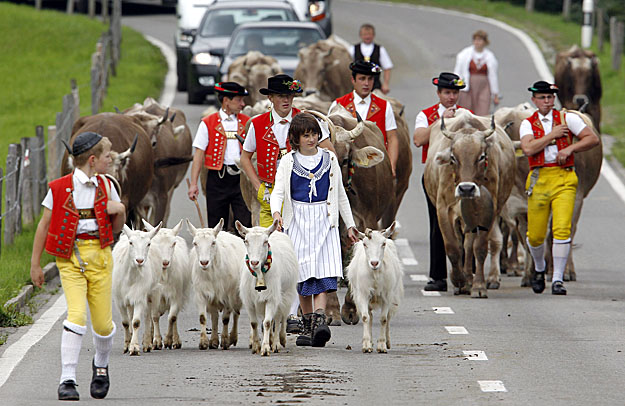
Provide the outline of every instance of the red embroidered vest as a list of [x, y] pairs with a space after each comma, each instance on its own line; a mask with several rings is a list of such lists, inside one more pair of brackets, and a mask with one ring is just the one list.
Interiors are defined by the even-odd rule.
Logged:
[[[263, 182], [274, 183], [277, 166], [277, 161], [280, 155], [280, 149], [279, 144], [272, 130], [273, 120], [271, 116], [271, 110], [252, 119], [252, 125], [254, 126], [256, 143], [257, 164], [257, 168], [259, 179]], [[298, 114], [301, 110], [292, 107], [292, 117]], [[291, 151], [290, 144], [287, 138], [286, 145], [287, 151]]]
[[[76, 235], [79, 218], [79, 214], [74, 203], [72, 194], [73, 188], [72, 173], [48, 183], [53, 195], [53, 204], [51, 220], [46, 240], [45, 249], [51, 255], [63, 258], [70, 258], [73, 250], [73, 245]], [[95, 195], [94, 206], [98, 227], [101, 249], [114, 243], [112, 224], [106, 211], [108, 199], [105, 187], [102, 182], [106, 181], [103, 176], [99, 176]]]
[[[531, 125], [535, 140], [545, 136], [544, 129], [539, 118], [539, 114], [537, 110], [534, 114], [527, 119]], [[544, 149], [543, 150], [533, 155], [528, 157], [530, 169], [545, 166], [545, 162]], [[565, 122], [565, 113], [560, 113], [558, 110], [552, 109], [553, 119], [553, 123], [552, 128]], [[558, 138], [555, 141], [559, 152], [570, 145], [570, 136], [566, 136]], [[560, 166], [565, 168], [574, 166], [574, 156], [572, 153], [562, 165], [555, 163], [547, 165], [551, 166]]]
[[[205, 157], [204, 166], [210, 170], [220, 170], [223, 166], [225, 153], [226, 149], [227, 139], [221, 120], [219, 112], [218, 112], [201, 119], [207, 125], [208, 133], [209, 143], [205, 151]], [[245, 126], [250, 117], [243, 114], [238, 114], [237, 117], [238, 125], [237, 130], [237, 134], [243, 138], [245, 138]], [[239, 146], [242, 150], [242, 145]]]
[[[386, 105], [387, 101], [371, 93], [371, 100], [368, 112], [367, 113], [367, 117], [362, 119], [374, 122], [383, 134], [385, 147], [387, 148], [387, 139], [385, 115], [386, 113]], [[351, 92], [335, 100], [344, 107], [351, 113], [353, 117], [356, 117], [356, 109], [353, 101], [355, 93]]]
[[[422, 110], [425, 115], [427, 119], [428, 126], [429, 126], [441, 117], [438, 115], [438, 109], [440, 102], [428, 108], [423, 110]], [[422, 146], [422, 163], [425, 163], [427, 158], [429, 143]], [[462, 106], [456, 105], [457, 108], [463, 108]]]

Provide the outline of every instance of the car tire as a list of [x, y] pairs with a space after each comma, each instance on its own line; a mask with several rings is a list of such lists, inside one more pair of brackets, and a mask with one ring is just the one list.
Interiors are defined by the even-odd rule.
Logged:
[[203, 104], [203, 103], [205, 99], [205, 95], [201, 92], [195, 92], [192, 88], [188, 88], [187, 91], [187, 96], [188, 94], [187, 100], [188, 104]]
[[180, 91], [186, 91], [187, 89], [187, 67], [185, 63], [179, 58], [178, 57], [177, 64], [177, 90]]

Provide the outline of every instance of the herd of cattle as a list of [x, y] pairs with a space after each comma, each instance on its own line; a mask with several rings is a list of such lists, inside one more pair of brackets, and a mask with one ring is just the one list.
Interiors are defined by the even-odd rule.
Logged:
[[[502, 267], [511, 275], [523, 275], [522, 286], [528, 286], [533, 268], [530, 255], [526, 255], [524, 272], [519, 266], [517, 246], [526, 247], [527, 201], [524, 186], [529, 169], [527, 159], [519, 153], [519, 125], [534, 109], [526, 104], [498, 109], [492, 117], [479, 117], [461, 108], [454, 118], [438, 121], [432, 127], [429, 152], [424, 172], [427, 193], [436, 205], [447, 253], [452, 265], [451, 278], [456, 294], [469, 294], [473, 297], [487, 298], [487, 289], [498, 289]], [[374, 123], [356, 119], [340, 105], [327, 115], [328, 109], [334, 99], [352, 90], [349, 69], [350, 56], [344, 46], [331, 38], [300, 50], [300, 63], [294, 76], [303, 82], [305, 89], [304, 97], [295, 97], [294, 106], [315, 114], [328, 128], [342, 168], [343, 178], [358, 230], [391, 228], [409, 183], [412, 170], [411, 140], [402, 102], [379, 94], [391, 102], [398, 127], [399, 153], [396, 179], [392, 178], [390, 161], [386, 154], [381, 133]], [[120, 182], [122, 200], [128, 211], [128, 224], [138, 226], [144, 219], [149, 224], [167, 223], [173, 191], [184, 178], [192, 157], [192, 137], [183, 111], [162, 106], [149, 98], [122, 112], [99, 114], [80, 118], [73, 126], [73, 137], [84, 131], [94, 131], [108, 137], [113, 144], [114, 158], [111, 174]], [[555, 80], [563, 107], [580, 116], [599, 133], [601, 85], [595, 56], [588, 51], [573, 48], [557, 57]], [[268, 77], [277, 73], [277, 62], [254, 51], [242, 57], [231, 65], [228, 77], [250, 89], [250, 102], [243, 112], [252, 116], [268, 111], [268, 102], [254, 90], [265, 86]], [[598, 179], [602, 162], [602, 149], [601, 145], [577, 155], [575, 161], [579, 182], [572, 231], [574, 236], [584, 200]], [[337, 297], [331, 298], [328, 314], [333, 323], [355, 324], [361, 316], [353, 302], [350, 290], [339, 314]], [[249, 180], [242, 175], [241, 186], [243, 195], [257, 225], [259, 207]], [[170, 330], [166, 346], [179, 346], [174, 330], [177, 310], [170, 310]], [[202, 313], [202, 346], [214, 346], [216, 336], [208, 340], [205, 333], [206, 314]], [[566, 268], [565, 279], [576, 280], [572, 253]], [[221, 342], [228, 346], [228, 315], [223, 315], [225, 331]], [[137, 353], [139, 345], [127, 335], [126, 348]], [[490, 252], [490, 274], [484, 278], [484, 263]], [[65, 174], [72, 169], [66, 155], [63, 166]], [[230, 311], [238, 318], [235, 304], [229, 304]], [[512, 240], [512, 249], [508, 251], [508, 239]], [[218, 330], [214, 316], [213, 331]], [[263, 354], [268, 349], [263, 342]]]

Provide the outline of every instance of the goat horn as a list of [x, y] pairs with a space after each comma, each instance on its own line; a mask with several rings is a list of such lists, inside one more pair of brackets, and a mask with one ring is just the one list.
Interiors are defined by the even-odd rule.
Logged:
[[173, 123], [176, 116], [177, 112], [174, 112], [170, 118], [170, 121]]
[[485, 139], [491, 136], [495, 131], [496, 125], [495, 127], [495, 122], [494, 115], [492, 115], [491, 118], [491, 128], [486, 132], [484, 137]]
[[157, 126], [163, 124], [167, 119], [169, 112], [169, 107], [168, 107], [165, 112], [163, 116], [159, 121], [157, 125]]
[[448, 138], [448, 139], [453, 140], [453, 137], [446, 129], [443, 116], [441, 116], [441, 124], [440, 128], [443, 135]]

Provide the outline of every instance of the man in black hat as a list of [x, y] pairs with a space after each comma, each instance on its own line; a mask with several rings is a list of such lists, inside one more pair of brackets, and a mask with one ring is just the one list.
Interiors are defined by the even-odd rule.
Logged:
[[[531, 282], [534, 293], [542, 293], [545, 287], [545, 276], [544, 243], [550, 216], [552, 220], [553, 243], [552, 248], [553, 265], [552, 294], [565, 296], [567, 292], [563, 284], [563, 275], [569, 255], [571, 242], [571, 223], [574, 207], [578, 181], [574, 166], [574, 153], [587, 150], [599, 144], [599, 138], [592, 129], [585, 124], [581, 117], [574, 113], [566, 113], [554, 109], [555, 99], [559, 89], [554, 85], [544, 81], [537, 81], [528, 90], [532, 92], [532, 101], [537, 108], [536, 112], [522, 122], [519, 131], [522, 149], [529, 161], [530, 171], [526, 183], [526, 192], [528, 196], [528, 220], [527, 243], [535, 265], [535, 272]], [[573, 143], [571, 134], [576, 136], [580, 141]]]
[[234, 220], [238, 220], [247, 227], [251, 227], [251, 218], [250, 213], [243, 199], [240, 188], [240, 171], [234, 163], [240, 156], [245, 136], [245, 126], [250, 117], [239, 112], [245, 107], [244, 97], [249, 94], [245, 88], [234, 82], [224, 82], [214, 85], [221, 107], [219, 111], [203, 118], [198, 128], [193, 144], [195, 148], [191, 172], [191, 180], [188, 195], [191, 200], [196, 200], [199, 193], [197, 182], [203, 164], [208, 170], [206, 186], [207, 222], [208, 227], [215, 227], [223, 217], [226, 228], [229, 224], [229, 213], [231, 207], [233, 214]]
[[374, 43], [375, 33], [375, 27], [369, 23], [361, 24], [359, 31], [361, 42], [354, 45], [348, 48], [349, 53], [354, 61], [363, 60], [372, 62], [381, 67], [383, 71], [384, 83], [381, 82], [379, 76], [374, 78], [374, 82], [373, 89], [380, 89], [384, 94], [388, 94], [390, 90], [390, 81], [393, 64], [389, 55], [385, 47]]
[[[280, 158], [291, 150], [288, 140], [288, 132], [292, 118], [301, 111], [292, 106], [294, 95], [303, 91], [301, 82], [284, 73], [268, 78], [268, 87], [259, 89], [260, 93], [267, 96], [272, 104], [271, 110], [254, 118], [248, 130], [241, 156], [241, 165], [257, 192], [257, 198], [261, 205], [261, 209], [259, 222], [262, 227], [268, 227], [274, 222], [269, 204], [269, 198], [272, 190], [276, 172]], [[327, 132], [321, 136], [319, 146], [334, 151], [329, 135]], [[257, 153], [257, 173], [253, 166], [251, 160], [253, 152]]]
[[383, 134], [385, 146], [390, 160], [393, 177], [395, 177], [398, 154], [397, 127], [391, 104], [385, 100], [372, 93], [374, 86], [374, 79], [379, 76], [381, 72], [381, 68], [373, 62], [362, 60], [357, 60], [351, 64], [353, 91], [335, 100], [330, 106], [329, 111], [332, 111], [335, 106], [339, 104], [346, 108], [355, 118], [357, 114], [364, 119], [374, 122]]
[[[466, 86], [457, 74], [446, 72], [441, 72], [438, 78], [433, 78], [431, 82], [435, 85], [439, 102], [432, 106], [419, 112], [416, 118], [413, 140], [415, 145], [422, 148], [422, 163], [426, 163], [431, 125], [441, 117], [448, 118], [454, 117], [456, 111], [460, 106], [456, 105], [459, 95], [459, 91]], [[424, 180], [422, 176], [422, 183], [428, 207], [430, 231], [430, 268], [429, 275], [431, 279], [423, 289], [427, 291], [447, 291], [447, 267], [444, 243], [438, 222], [436, 207], [431, 201], [425, 189]]]

